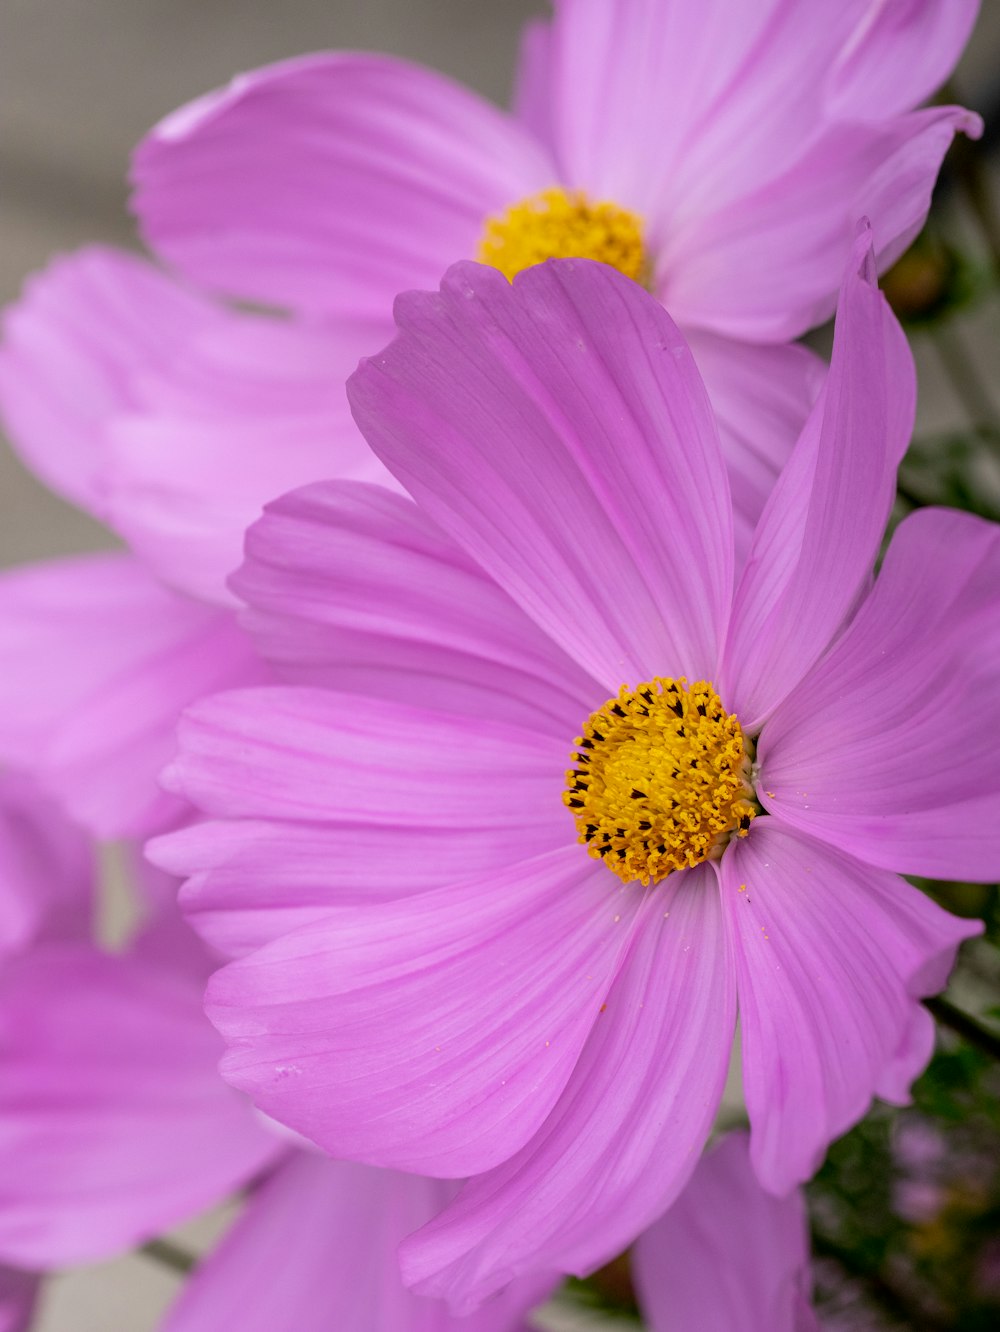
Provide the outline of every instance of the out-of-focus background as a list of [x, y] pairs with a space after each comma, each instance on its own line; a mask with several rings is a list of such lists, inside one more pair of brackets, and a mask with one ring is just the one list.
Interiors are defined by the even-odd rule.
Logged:
[[[175, 107], [246, 69], [309, 50], [341, 47], [384, 50], [433, 65], [499, 101], [507, 98], [520, 26], [526, 18], [545, 9], [541, 0], [160, 0], [0, 0], [0, 302], [15, 298], [26, 276], [56, 254], [93, 241], [136, 247], [127, 207], [126, 174], [131, 147], [157, 120]], [[996, 161], [988, 143], [979, 157], [980, 216], [976, 219], [975, 182], [956, 166], [942, 188], [937, 231], [958, 247], [979, 290], [931, 327], [910, 327], [921, 378], [920, 432], [937, 440], [1000, 422], [1000, 301], [997, 296], [1000, 241], [991, 255], [988, 231], [1000, 238], [1000, 198]], [[153, 1327], [176, 1290], [176, 1277], [144, 1256], [133, 1256], [54, 1280], [44, 1303], [39, 1332], [145, 1332]], [[29, 476], [0, 440], [0, 566], [112, 544], [96, 523], [54, 498]], [[984, 0], [981, 19], [953, 85], [959, 98], [1000, 123], [1000, 0]], [[199, 1248], [222, 1224], [218, 1217], [185, 1229], [183, 1241]], [[937, 261], [933, 248], [925, 266], [902, 277], [903, 290], [919, 291]], [[1000, 491], [987, 451], [981, 460], [983, 491]]]

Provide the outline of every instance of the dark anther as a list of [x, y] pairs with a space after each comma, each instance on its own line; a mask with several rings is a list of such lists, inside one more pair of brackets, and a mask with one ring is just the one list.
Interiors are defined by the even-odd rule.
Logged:
[[582, 808], [584, 803], [583, 801], [575, 798], [570, 798], [568, 802], [569, 807], [574, 808]]
[[630, 794], [631, 798], [636, 799], [647, 799], [648, 797], [646, 793], [633, 787]]
[[587, 824], [585, 830], [585, 837], [589, 840], [597, 833], [597, 825], [591, 824]]
[[615, 703], [610, 710], [616, 715], [621, 718], [625, 718], [626, 714], [619, 703]]
[[678, 697], [674, 702], [668, 705], [675, 714], [676, 716], [681, 717], [684, 715], [684, 708], [682, 702]]
[[593, 733], [593, 738], [603, 743], [605, 738], [604, 735], [595, 729], [594, 728]]
[[593, 748], [592, 741], [588, 738], [584, 738], [579, 741], [580, 747], [585, 749], [589, 749]]
[[638, 828], [643, 831], [651, 830], [651, 822], [643, 820], [638, 823]]
[[697, 710], [699, 714], [704, 718], [707, 714], [707, 706], [703, 703], [698, 703], [697, 706]]

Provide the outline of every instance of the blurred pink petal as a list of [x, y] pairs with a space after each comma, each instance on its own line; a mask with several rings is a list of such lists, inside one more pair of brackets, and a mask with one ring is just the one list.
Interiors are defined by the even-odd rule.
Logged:
[[547, 1295], [555, 1279], [545, 1277], [520, 1283], [470, 1319], [454, 1319], [441, 1304], [407, 1292], [399, 1276], [396, 1248], [401, 1239], [440, 1209], [455, 1190], [448, 1183], [325, 1159], [302, 1151], [292, 1156], [250, 1199], [244, 1212], [217, 1249], [197, 1269], [163, 1323], [160, 1332], [213, 1332], [238, 1327], [241, 1332], [275, 1332], [279, 1327], [304, 1332], [478, 1332], [526, 1332], [525, 1315]]
[[0, 976], [0, 1018], [4, 1048], [0, 1086], [0, 1253], [6, 1261], [32, 1267], [50, 1267], [95, 1260], [139, 1243], [214, 1203], [258, 1172], [275, 1155], [277, 1140], [261, 1128], [249, 1105], [220, 1081], [215, 1068], [219, 1040], [202, 1018], [199, 985], [138, 960], [101, 955], [87, 946], [50, 945], [8, 962]]
[[682, 1195], [669, 1211], [640, 1237], [633, 1252], [633, 1267], [641, 1309], [652, 1332], [819, 1332], [819, 1324], [809, 1305], [810, 1286], [808, 1228], [803, 1198], [798, 1192], [780, 1200], [763, 1191], [751, 1167], [746, 1134], [732, 1133], [705, 1154]]
[[0, 575], [0, 757], [30, 773], [71, 815], [99, 837], [141, 836], [176, 819], [182, 805], [161, 790], [157, 777], [174, 750], [173, 730], [178, 713], [189, 701], [223, 686], [268, 678], [230, 617], [163, 589], [130, 555], [108, 554], [37, 564]]

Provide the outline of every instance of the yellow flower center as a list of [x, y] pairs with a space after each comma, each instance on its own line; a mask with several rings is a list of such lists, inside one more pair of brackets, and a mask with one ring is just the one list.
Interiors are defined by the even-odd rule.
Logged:
[[690, 686], [682, 679], [657, 678], [632, 690], [623, 685], [618, 695], [592, 714], [576, 742], [575, 767], [568, 771], [564, 802], [573, 812], [582, 842], [626, 883], [638, 880], [644, 885], [658, 881], [674, 870], [695, 866], [722, 851], [732, 833], [744, 837], [757, 811], [750, 782], [751, 754], [736, 716], [727, 713], [712, 685], [702, 680]]
[[487, 218], [477, 257], [479, 261], [500, 269], [510, 280], [522, 270], [552, 258], [586, 258], [607, 263], [638, 282], [646, 283], [649, 276], [649, 263], [643, 247], [642, 222], [637, 215], [610, 202], [591, 202], [581, 190], [568, 193], [560, 188], [552, 188], [513, 205], [503, 215]]

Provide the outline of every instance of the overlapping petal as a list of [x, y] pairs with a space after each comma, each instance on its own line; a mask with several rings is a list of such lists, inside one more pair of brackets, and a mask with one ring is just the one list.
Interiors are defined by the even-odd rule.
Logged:
[[32, 1325], [40, 1281], [38, 1274], [4, 1266], [0, 1271], [0, 1332], [28, 1332]]
[[231, 585], [251, 609], [241, 617], [260, 652], [286, 679], [386, 697], [478, 718], [536, 726], [559, 739], [565, 751], [602, 690], [533, 623], [507, 595], [411, 502], [373, 486], [326, 482], [276, 501], [247, 536], [247, 561]]
[[521, 1147], [544, 1120], [570, 1077], [627, 946], [637, 900], [573, 844], [513, 868], [382, 906], [338, 910], [218, 972], [209, 989], [209, 1012], [230, 1046], [222, 1071], [266, 1112], [316, 1141], [333, 1155], [454, 1177], [489, 1169]]
[[474, 256], [486, 217], [553, 183], [554, 168], [542, 147], [513, 120], [448, 79], [402, 61], [372, 55], [328, 53], [293, 60], [238, 77], [231, 85], [171, 114], [139, 147], [134, 163], [135, 207], [147, 243], [187, 274], [212, 289], [302, 311], [384, 321], [398, 290], [434, 286], [449, 262]]
[[216, 1069], [219, 1041], [201, 1012], [200, 987], [167, 971], [126, 957], [107, 957], [86, 946], [52, 944], [7, 962], [0, 976], [0, 1025], [3, 1033], [0, 1088], [0, 1253], [6, 1261], [41, 1268], [92, 1260], [137, 1243], [199, 1211], [256, 1173], [276, 1153], [277, 1140], [261, 1128], [250, 1106], [219, 1080]]
[[453, 1204], [400, 1249], [404, 1273], [417, 1290], [448, 1298], [459, 1310], [472, 1307], [519, 1274], [548, 1267], [583, 1275], [614, 1255], [670, 1203], [687, 1180], [716, 1113], [728, 1065], [734, 1028], [735, 992], [715, 873], [708, 865], [663, 882], [644, 899], [633, 944], [563, 1094], [548, 1119], [519, 1152], [493, 1170], [470, 1181]]
[[759, 752], [763, 798], [775, 815], [876, 865], [934, 877], [991, 881], [1000, 875], [1000, 778], [994, 741], [1000, 730], [1000, 619], [997, 615], [997, 590], [1000, 585], [1000, 536], [996, 527], [968, 514], [926, 509], [912, 515], [897, 529], [873, 590], [842, 639], [778, 709], [762, 735]]
[[746, 1101], [752, 1128], [752, 1160], [764, 1187], [781, 1194], [813, 1175], [830, 1141], [862, 1117], [876, 1091], [888, 1090], [899, 1099], [901, 1070], [916, 1075], [915, 1056], [930, 1052], [914, 1034], [916, 998], [942, 987], [960, 941], [981, 930], [981, 922], [953, 918], [896, 875], [864, 865], [851, 856], [783, 826], [774, 818], [757, 818], [750, 837], [732, 846], [721, 862], [723, 894], [735, 952]]
[[106, 422], [133, 404], [136, 373], [173, 354], [185, 341], [220, 317], [211, 303], [166, 278], [141, 259], [95, 246], [57, 261], [29, 282], [20, 301], [5, 311], [0, 352], [0, 402], [6, 434], [26, 464], [55, 492], [99, 517], [107, 516], [104, 478]]
[[762, 1190], [751, 1165], [746, 1134], [733, 1132], [706, 1153], [681, 1196], [666, 1213], [640, 1237], [633, 1251], [633, 1269], [643, 1314], [652, 1332], [818, 1332], [819, 1325], [809, 1305], [809, 1260], [808, 1227], [803, 1198], [798, 1192], [780, 1200]]
[[379, 344], [382, 329], [372, 341], [258, 315], [232, 313], [191, 337], [168, 361], [144, 367], [137, 377], [132, 409], [107, 421], [106, 478], [108, 520], [150, 568], [168, 583], [204, 600], [229, 603], [224, 579], [241, 563], [244, 531], [271, 497], [328, 474], [394, 483], [368, 449], [350, 417], [343, 384], [361, 352]]
[[831, 368], [819, 400], [761, 518], [736, 595], [722, 670], [726, 701], [737, 712], [745, 730], [754, 731], [825, 650], [854, 605], [873, 568], [895, 493], [895, 469], [910, 440], [915, 402], [913, 361], [901, 330], [875, 284], [870, 232], [861, 230], [842, 289]]
[[370, 1332], [462, 1332], [521, 1332], [525, 1315], [553, 1284], [548, 1277], [521, 1283], [469, 1320], [455, 1320], [442, 1305], [409, 1293], [402, 1285], [395, 1251], [400, 1239], [443, 1207], [455, 1188], [443, 1182], [327, 1159], [299, 1151], [261, 1187], [218, 1249], [200, 1266], [165, 1319], [161, 1332], [213, 1332], [236, 1326], [243, 1332], [273, 1332], [281, 1326], [300, 1332]]
[[660, 672], [699, 678], [713, 670], [729, 601], [732, 576], [732, 526], [728, 479], [703, 384], [680, 334], [654, 298], [604, 265], [581, 261], [555, 261], [523, 272], [512, 286], [492, 268], [456, 264], [437, 295], [411, 294], [396, 302], [401, 335], [384, 353], [365, 362], [348, 385], [354, 413], [370, 444], [427, 513], [572, 657], [610, 691]]
[[0, 577], [0, 758], [27, 771], [80, 822], [100, 837], [142, 836], [175, 820], [179, 806], [159, 788], [158, 774], [174, 750], [173, 729], [180, 710], [191, 700], [216, 689], [267, 678], [230, 616], [185, 599], [160, 586], [130, 555], [108, 554], [46, 563], [13, 570]]

